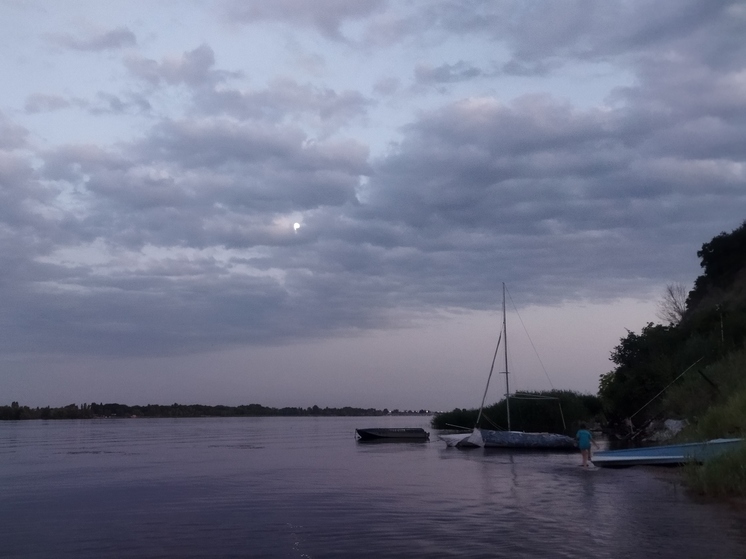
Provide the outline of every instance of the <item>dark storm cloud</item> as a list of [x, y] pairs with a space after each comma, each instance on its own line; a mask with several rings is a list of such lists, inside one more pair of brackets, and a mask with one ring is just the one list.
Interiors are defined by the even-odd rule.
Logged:
[[80, 51], [101, 51], [118, 49], [135, 46], [137, 43], [136, 35], [126, 27], [121, 27], [106, 32], [85, 37], [78, 37], [68, 34], [59, 34], [50, 36], [50, 40], [63, 47]]

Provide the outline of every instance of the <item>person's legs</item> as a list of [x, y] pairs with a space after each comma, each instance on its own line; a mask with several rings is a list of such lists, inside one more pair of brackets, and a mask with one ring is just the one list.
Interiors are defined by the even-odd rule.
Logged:
[[582, 466], [584, 467], [588, 467], [588, 460], [589, 450], [587, 449], [583, 449], [581, 450], [582, 462]]

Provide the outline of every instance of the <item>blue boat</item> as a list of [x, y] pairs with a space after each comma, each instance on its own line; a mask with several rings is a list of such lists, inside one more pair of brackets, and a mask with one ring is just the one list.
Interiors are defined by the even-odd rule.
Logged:
[[627, 467], [637, 465], [680, 465], [691, 462], [702, 463], [724, 452], [735, 450], [745, 442], [743, 438], [722, 438], [704, 442], [634, 448], [595, 452], [591, 460], [594, 466], [601, 467]]

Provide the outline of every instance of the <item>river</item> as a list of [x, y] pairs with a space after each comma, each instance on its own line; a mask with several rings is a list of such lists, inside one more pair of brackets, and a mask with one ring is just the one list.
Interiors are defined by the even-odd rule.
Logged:
[[[746, 532], [737, 513], [720, 504], [698, 502], [689, 497], [674, 476], [648, 468], [582, 470], [579, 455], [453, 449], [440, 442], [424, 417], [331, 418], [120, 419], [0, 422], [0, 557], [5, 558], [416, 558], [576, 558], [746, 558]], [[354, 441], [355, 427], [421, 426], [432, 432], [430, 443], [365, 444]]]

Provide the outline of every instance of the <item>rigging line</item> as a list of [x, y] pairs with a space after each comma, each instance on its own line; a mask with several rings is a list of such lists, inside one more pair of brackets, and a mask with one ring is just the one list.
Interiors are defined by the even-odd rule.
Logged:
[[484, 417], [487, 422], [491, 424], [495, 429], [496, 430], [500, 431], [504, 431], [505, 429], [497, 424], [493, 421], [487, 416], [485, 415]]
[[563, 430], [567, 431], [567, 428], [564, 415], [562, 408], [561, 403], [558, 398], [558, 405], [562, 422], [563, 424]]
[[555, 389], [546, 369], [526, 328], [509, 291], [508, 292], [508, 296], [522, 326], [525, 332], [537, 358], [549, 383], [552, 390]]
[[657, 394], [649, 401], [633, 414], [629, 418], [630, 420], [662, 394], [673, 384], [682, 376], [703, 359], [705, 358], [701, 356], [701, 358], [694, 362], [672, 381]]
[[488, 378], [486, 385], [481, 403], [480, 408], [475, 427], [478, 427], [481, 418], [484, 405], [492, 374], [493, 374], [495, 363], [498, 352], [502, 338], [502, 330], [499, 335], [492, 361]]

